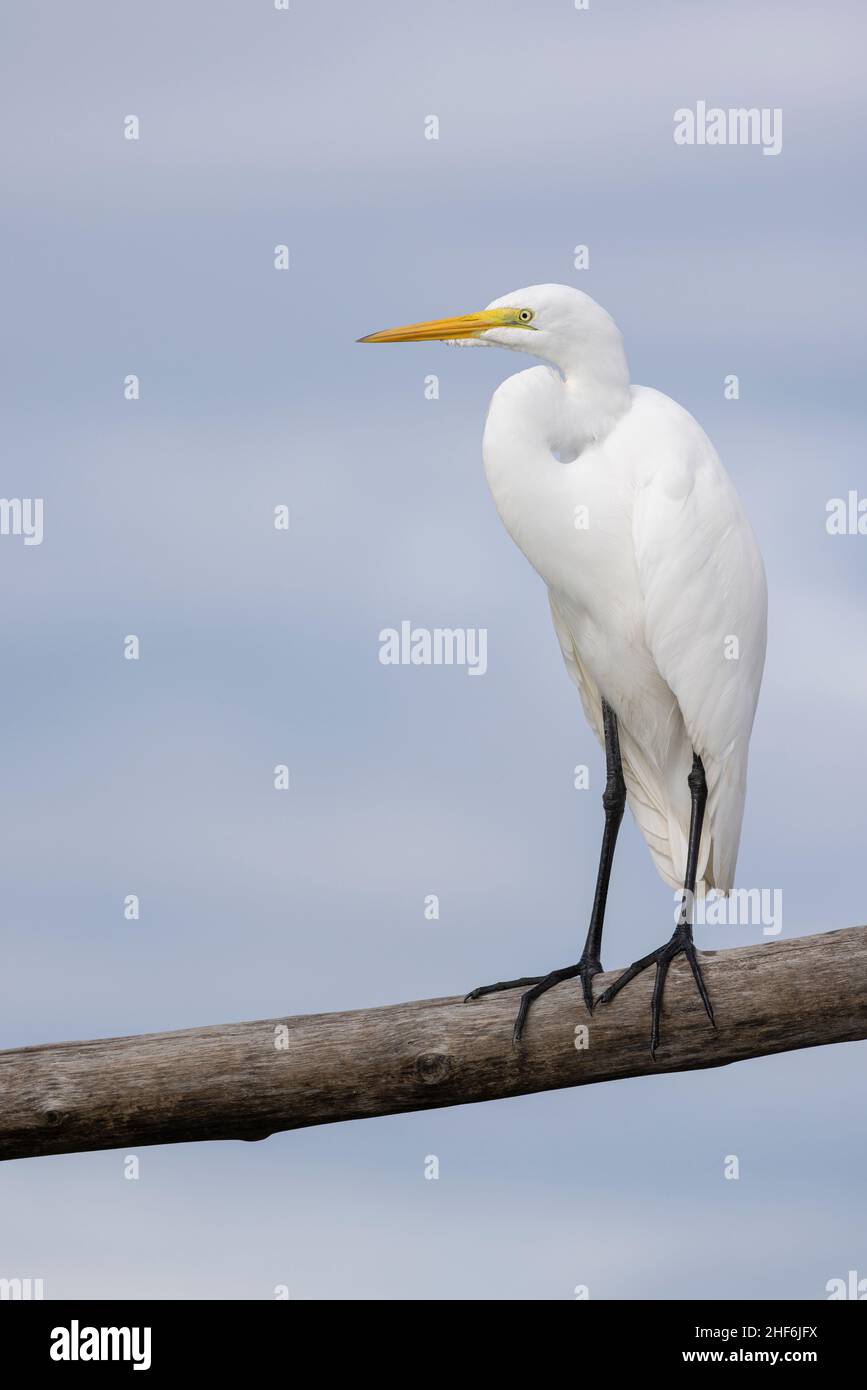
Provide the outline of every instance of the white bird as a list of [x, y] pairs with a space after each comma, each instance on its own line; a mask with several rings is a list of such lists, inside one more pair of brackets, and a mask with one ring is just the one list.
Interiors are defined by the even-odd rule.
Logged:
[[[610, 1000], [645, 967], [656, 966], [651, 1013], [651, 1052], [658, 1047], [663, 988], [671, 960], [684, 953], [712, 1024], [713, 1014], [693, 941], [692, 910], [696, 891], [728, 892], [733, 886], [745, 802], [748, 750], [765, 658], [767, 597], [762, 557], [738, 496], [711, 442], [688, 411], [655, 389], [632, 385], [620, 332], [607, 312], [582, 291], [559, 285], [538, 285], [498, 298], [481, 312], [373, 333], [361, 342], [447, 341], [489, 344], [531, 354], [545, 363], [508, 378], [493, 394], [484, 431], [483, 454], [487, 479], [500, 517], [512, 538], [547, 585], [555, 631], [590, 724], [606, 751], [605, 827], [593, 908], [584, 950], [577, 964], [550, 973], [481, 987], [466, 997], [525, 986], [514, 1028], [518, 1040], [532, 1001], [560, 981], [580, 977], [586, 1006]], [[600, 955], [605, 905], [617, 833], [627, 799], [662, 879], [683, 893], [675, 932], [665, 945], [636, 961], [594, 1002], [591, 979], [602, 970]]]

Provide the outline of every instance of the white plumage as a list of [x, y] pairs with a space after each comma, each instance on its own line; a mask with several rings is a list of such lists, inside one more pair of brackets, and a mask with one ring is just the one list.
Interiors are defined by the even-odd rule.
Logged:
[[560, 337], [571, 314], [583, 325], [581, 351], [544, 344], [559, 368], [537, 367], [509, 378], [493, 395], [484, 435], [484, 466], [497, 509], [509, 533], [548, 586], [554, 625], [568, 670], [578, 688], [588, 720], [603, 744], [601, 694], [617, 713], [628, 802], [663, 879], [676, 889], [683, 886], [690, 815], [688, 779], [694, 749], [704, 763], [709, 793], [699, 860], [699, 879], [725, 893], [733, 886], [745, 799], [748, 746], [763, 669], [766, 640], [766, 587], [759, 547], [731, 482], [707, 436], [688, 412], [655, 389], [631, 386], [619, 332], [605, 311], [580, 292], [556, 285], [521, 290], [494, 305], [538, 305], [535, 321], [542, 324], [546, 305], [556, 306]]

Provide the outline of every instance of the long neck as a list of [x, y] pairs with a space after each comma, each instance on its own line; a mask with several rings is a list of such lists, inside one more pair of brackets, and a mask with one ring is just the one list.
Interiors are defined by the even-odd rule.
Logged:
[[561, 353], [557, 366], [563, 379], [564, 423], [568, 427], [570, 421], [577, 434], [575, 442], [579, 451], [587, 443], [604, 438], [631, 405], [630, 376], [621, 336], [615, 325], [609, 320], [610, 329], [589, 344], [579, 342]]

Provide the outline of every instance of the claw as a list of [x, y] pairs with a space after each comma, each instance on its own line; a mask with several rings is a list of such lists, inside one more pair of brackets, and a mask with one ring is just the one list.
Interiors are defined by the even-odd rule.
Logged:
[[690, 964], [695, 982], [712, 1027], [716, 1028], [713, 1010], [707, 990], [700, 968], [695, 948], [690, 943], [690, 947], [685, 951]]
[[513, 1045], [517, 1046], [521, 1040], [528, 1012], [534, 1001], [549, 989], [562, 982], [580, 976], [584, 1002], [591, 1015], [594, 1007], [592, 992], [592, 978], [602, 970], [601, 963], [598, 959], [586, 960], [582, 959], [576, 965], [553, 971], [546, 976], [521, 978], [476, 988], [464, 996], [464, 1003], [487, 994], [530, 986], [521, 997], [513, 1029]]
[[597, 1002], [607, 1004], [633, 979], [652, 964], [656, 967], [651, 1007], [651, 1028], [650, 1047], [651, 1057], [655, 1060], [660, 1038], [662, 997], [670, 965], [677, 955], [684, 954], [689, 962], [693, 977], [706, 1012], [712, 1026], [716, 1027], [713, 1011], [689, 928], [678, 927], [668, 942], [653, 952], [630, 965], [603, 993]]
[[465, 995], [463, 1002], [471, 1001], [488, 994], [505, 991], [539, 983], [547, 977], [540, 976], [538, 977], [523, 977], [508, 981], [503, 981], [490, 985], [475, 988]]

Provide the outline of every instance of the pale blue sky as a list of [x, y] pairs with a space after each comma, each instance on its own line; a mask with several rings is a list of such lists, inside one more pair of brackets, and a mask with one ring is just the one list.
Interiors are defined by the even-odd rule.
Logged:
[[[0, 537], [4, 651], [2, 1046], [452, 995], [484, 981], [573, 961], [583, 940], [597, 859], [602, 763], [550, 631], [544, 589], [502, 530], [484, 484], [478, 443], [489, 393], [522, 359], [493, 352], [358, 348], [356, 337], [388, 324], [469, 309], [529, 282], [572, 282], [601, 300], [622, 326], [635, 380], [670, 392], [700, 418], [736, 479], [764, 549], [770, 586], [770, 654], [755, 732], [739, 881], [783, 888], [785, 936], [863, 921], [866, 538], [826, 536], [825, 501], [865, 485], [862, 7], [591, 2], [370, 4], [123, 3], [41, 8], [9, 17], [3, 86], [7, 200], [4, 495], [45, 498], [43, 546]], [[297, 1297], [568, 1298], [580, 1282], [596, 1297], [822, 1297], [826, 1280], [866, 1266], [862, 1093], [867, 1045], [854, 1044], [700, 1072], [275, 1136], [265, 1144], [142, 1148], [140, 1181], [124, 1182], [121, 1152], [17, 1162], [0, 1167], [0, 1276], [44, 1277], [48, 1294], [266, 1297], [281, 1282]], [[658, 944], [670, 930], [671, 900], [631, 822], [619, 848], [604, 954], [611, 968]], [[401, 621], [488, 628], [488, 674], [380, 666], [376, 634]], [[672, 113], [695, 103], [781, 107], [784, 151], [674, 146]], [[701, 945], [758, 941], [759, 931], [707, 929]], [[288, 538], [269, 526], [277, 502], [293, 508]], [[270, 789], [274, 763], [291, 765], [291, 793]], [[575, 793], [570, 773], [589, 762], [595, 790]], [[122, 898], [141, 894], [142, 921], [123, 922]], [[292, 270], [272, 269], [274, 244], [290, 244]], [[122, 660], [122, 638], [141, 636], [141, 662]], [[126, 373], [141, 375], [141, 401], [122, 400]], [[424, 923], [422, 899], [440, 895], [440, 923]], [[590, 244], [590, 271], [572, 269], [574, 244]], [[741, 400], [723, 400], [723, 376], [740, 375]], [[140, 142], [122, 140], [127, 113], [141, 118]], [[741, 1181], [722, 1180], [729, 1153], [740, 1155]], [[440, 400], [423, 399], [426, 373], [440, 375]], [[439, 142], [422, 138], [427, 114], [440, 116]], [[440, 1156], [440, 1181], [422, 1177], [429, 1153]]]

